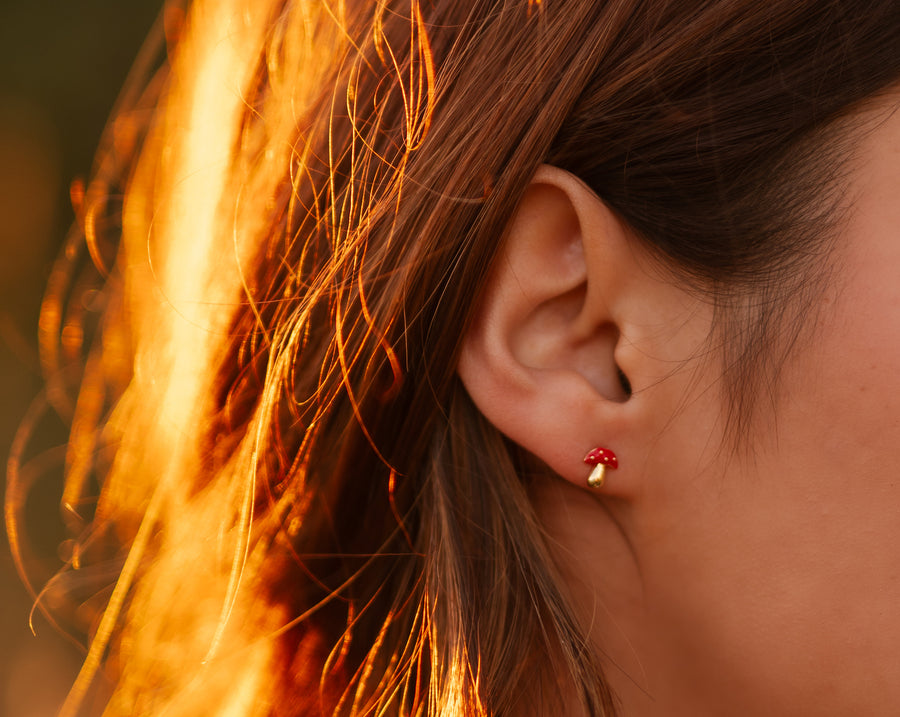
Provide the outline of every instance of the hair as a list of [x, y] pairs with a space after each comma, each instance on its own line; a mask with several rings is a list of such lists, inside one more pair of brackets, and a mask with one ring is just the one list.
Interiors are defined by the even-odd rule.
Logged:
[[[92, 644], [66, 709], [74, 715], [103, 664], [108, 715], [509, 714], [521, 698], [545, 706], [571, 692], [589, 715], [614, 715], [615, 699], [602, 673], [602, 654], [585, 639], [528, 498], [527, 458], [477, 412], [455, 373], [459, 346], [517, 203], [541, 162], [562, 167], [584, 180], [627, 224], [677, 280], [708, 297], [717, 309], [722, 372], [738, 437], [746, 438], [756, 386], [772, 384], [813, 300], [846, 199], [841, 183], [850, 149], [835, 128], [865, 101], [900, 79], [900, 5], [894, 0], [647, 0], [391, 1], [196, 0], [186, 12], [169, 8], [169, 57], [148, 84], [135, 78], [107, 134], [106, 151], [81, 204], [81, 225], [97, 266], [108, 273], [94, 339], [88, 343], [70, 441], [64, 501], [80, 538], [68, 569], [102, 596], [87, 618]], [[66, 325], [81, 325], [71, 252], [51, 282], [41, 323], [51, 374], [65, 368], [51, 347]], [[101, 489], [95, 507], [89, 507], [92, 481]]]

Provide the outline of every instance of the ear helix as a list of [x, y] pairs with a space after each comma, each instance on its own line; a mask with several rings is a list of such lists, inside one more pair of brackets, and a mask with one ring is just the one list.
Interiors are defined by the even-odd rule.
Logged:
[[607, 468], [614, 469], [618, 469], [618, 460], [614, 452], [607, 448], [597, 447], [587, 453], [583, 460], [585, 464], [594, 466], [593, 470], [588, 478], [587, 482], [590, 487], [599, 489], [603, 487]]

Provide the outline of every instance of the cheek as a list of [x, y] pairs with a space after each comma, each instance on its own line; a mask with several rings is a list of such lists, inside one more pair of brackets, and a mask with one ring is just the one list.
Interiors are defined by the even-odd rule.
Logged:
[[746, 690], [743, 700], [797, 698], [803, 691], [807, 706], [829, 691], [833, 674], [840, 671], [847, 685], [871, 679], [898, 685], [900, 622], [896, 606], [900, 600], [900, 429], [900, 282], [876, 280], [870, 271], [862, 281], [861, 271], [839, 294], [826, 298], [816, 330], [785, 363], [777, 405], [746, 452], [735, 454], [708, 440], [718, 413], [713, 391], [692, 403], [661, 434], [659, 456], [683, 455], [682, 461], [657, 462], [646, 497], [655, 508], [642, 514], [640, 553], [653, 558], [643, 564], [646, 593], [658, 620], [654, 639], [664, 662], [678, 653], [689, 656], [698, 680], [712, 669], [736, 692]]
[[884, 474], [900, 462], [900, 276], [900, 174], [897, 170], [900, 154], [900, 127], [895, 119], [890, 142], [882, 144], [866, 166], [865, 181], [860, 182], [852, 216], [837, 244], [830, 294], [826, 296], [814, 339], [798, 358], [792, 378], [798, 389], [794, 392], [799, 403], [805, 399], [818, 418], [813, 424], [823, 435], [830, 428], [830, 436], [840, 449], [835, 461], [857, 476]]
[[[836, 243], [835, 268], [812, 324], [784, 364], [773, 405], [766, 394], [757, 402], [761, 420], [742, 451], [736, 453], [707, 437], [709, 416], [722, 415], [717, 391], [693, 391], [682, 412], [660, 428], [657, 453], [634, 532], [649, 620], [647, 643], [661, 674], [675, 675], [672, 683], [708, 686], [710, 703], [752, 705], [751, 714], [885, 714], [884, 706], [900, 703], [900, 433], [900, 157], [900, 114], [895, 114], [887, 139], [884, 130], [859, 153], [860, 176], [853, 175], [853, 210]], [[771, 705], [795, 705], [796, 709], [772, 712]], [[669, 669], [674, 663], [684, 667], [680, 674]], [[704, 386], [716, 385], [712, 372]], [[729, 713], [727, 708], [702, 713]]]
[[891, 249], [857, 259], [855, 272], [849, 276], [833, 300], [826, 299], [814, 334], [787, 363], [783, 377], [780, 402], [776, 414], [776, 448], [783, 443], [780, 453], [793, 452], [792, 463], [819, 465], [823, 472], [820, 480], [827, 481], [830, 475], [841, 475], [844, 491], [857, 491], [867, 481], [873, 488], [882, 477], [889, 477], [894, 468], [900, 469], [900, 296], [900, 285], [893, 267], [900, 269], [900, 254]]

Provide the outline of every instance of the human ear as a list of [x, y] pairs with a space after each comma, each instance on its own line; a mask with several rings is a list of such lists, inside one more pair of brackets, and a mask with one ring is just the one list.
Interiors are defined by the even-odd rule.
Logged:
[[672, 390], [673, 367], [695, 353], [710, 327], [685, 291], [660, 270], [621, 218], [577, 178], [562, 169], [542, 165], [527, 188], [507, 228], [501, 249], [462, 343], [458, 372], [473, 402], [493, 425], [568, 481], [586, 487], [590, 468], [581, 461], [588, 451], [600, 445], [616, 452], [621, 467], [603, 490], [617, 492], [634, 488], [634, 482], [617, 480], [638, 472], [641, 441], [648, 439], [656, 416], [678, 404], [680, 394]]

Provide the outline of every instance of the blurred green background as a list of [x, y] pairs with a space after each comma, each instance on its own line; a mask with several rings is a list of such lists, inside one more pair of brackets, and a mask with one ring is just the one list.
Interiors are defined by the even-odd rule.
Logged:
[[[41, 390], [36, 338], [39, 301], [53, 260], [73, 218], [68, 192], [73, 179], [87, 175], [108, 113], [141, 44], [160, 9], [163, 0], [1, 0], [0, 5], [0, 255], [0, 460], [5, 468], [10, 445], [27, 408]], [[0, 717], [43, 717], [55, 714], [77, 671], [81, 654], [39, 618], [35, 619], [36, 637], [27, 628], [32, 601], [16, 576], [4, 530], [0, 543]], [[41, 556], [50, 566], [63, 535], [58, 508], [60, 481], [45, 481], [36, 487], [27, 507], [30, 538]], [[41, 439], [49, 446], [64, 440], [59, 428]]]

